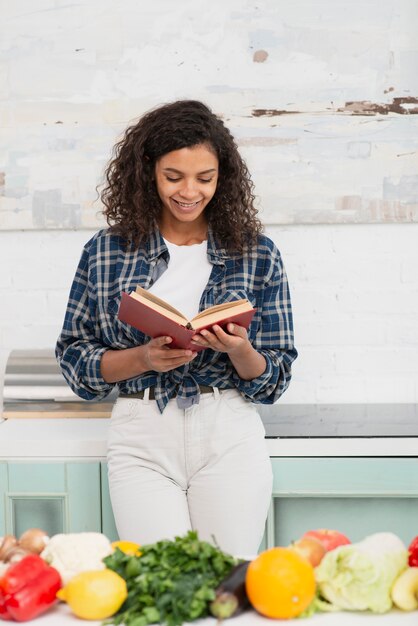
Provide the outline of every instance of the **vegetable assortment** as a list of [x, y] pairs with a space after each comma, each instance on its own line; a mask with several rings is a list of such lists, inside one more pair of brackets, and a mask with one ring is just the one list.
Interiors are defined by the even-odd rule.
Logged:
[[18, 539], [10, 534], [0, 539], [0, 621], [30, 621], [52, 608], [59, 599], [66, 602], [73, 614], [82, 619], [106, 619], [106, 624], [129, 626], [145, 626], [158, 623], [167, 626], [175, 626], [211, 615], [221, 620], [236, 616], [250, 608], [269, 618], [309, 617], [317, 612], [346, 610], [384, 613], [395, 607], [404, 611], [418, 611], [418, 536], [413, 539], [407, 549], [399, 537], [389, 532], [376, 533], [355, 544], [339, 531], [323, 529], [308, 532], [285, 548], [278, 547], [263, 551], [251, 561], [235, 558], [208, 542], [200, 541], [196, 532], [192, 530], [184, 536], [145, 545], [122, 541], [112, 543], [101, 533], [60, 534], [50, 538], [41, 529], [29, 529]]

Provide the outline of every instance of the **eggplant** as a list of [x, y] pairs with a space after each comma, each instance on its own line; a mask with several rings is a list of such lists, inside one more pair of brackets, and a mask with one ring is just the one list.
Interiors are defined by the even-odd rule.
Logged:
[[245, 582], [247, 569], [251, 561], [242, 561], [234, 567], [220, 584], [215, 591], [216, 597], [210, 604], [209, 608], [212, 615], [219, 619], [224, 619], [236, 616], [250, 608], [250, 603], [246, 591]]

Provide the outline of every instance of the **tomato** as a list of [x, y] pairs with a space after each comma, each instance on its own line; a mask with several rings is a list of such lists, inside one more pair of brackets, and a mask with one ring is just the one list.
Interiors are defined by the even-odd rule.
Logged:
[[324, 529], [317, 529], [306, 532], [302, 537], [312, 537], [320, 541], [324, 546], [327, 552], [336, 548], [340, 546], [350, 544], [351, 542], [346, 535], [336, 530]]
[[416, 536], [412, 541], [409, 546], [408, 548], [409, 556], [409, 566], [414, 567], [418, 567], [418, 536]]

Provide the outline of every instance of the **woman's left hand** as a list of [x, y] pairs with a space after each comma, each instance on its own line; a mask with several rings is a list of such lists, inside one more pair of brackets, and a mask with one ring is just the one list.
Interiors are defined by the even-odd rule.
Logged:
[[214, 325], [210, 331], [206, 329], [193, 336], [192, 341], [197, 344], [214, 350], [220, 352], [228, 353], [230, 355], [237, 355], [248, 350], [251, 346], [246, 329], [236, 324], [228, 323], [227, 328], [228, 332], [225, 332], [219, 325]]

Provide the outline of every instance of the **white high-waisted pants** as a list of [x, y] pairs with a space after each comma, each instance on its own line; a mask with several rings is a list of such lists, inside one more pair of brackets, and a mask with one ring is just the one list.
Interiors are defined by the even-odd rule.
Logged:
[[108, 467], [110, 494], [119, 539], [134, 541], [142, 545], [184, 534], [191, 529], [197, 530], [199, 539], [216, 543], [224, 551], [237, 555], [252, 555], [257, 553], [262, 538], [272, 492], [272, 469], [265, 441], [265, 431], [260, 417], [253, 404], [246, 400], [235, 390], [219, 391], [215, 388], [214, 393], [201, 394], [200, 403], [187, 409], [179, 409], [175, 399], [170, 401], [161, 415], [154, 400], [122, 398], [117, 400], [111, 416], [108, 443]]

